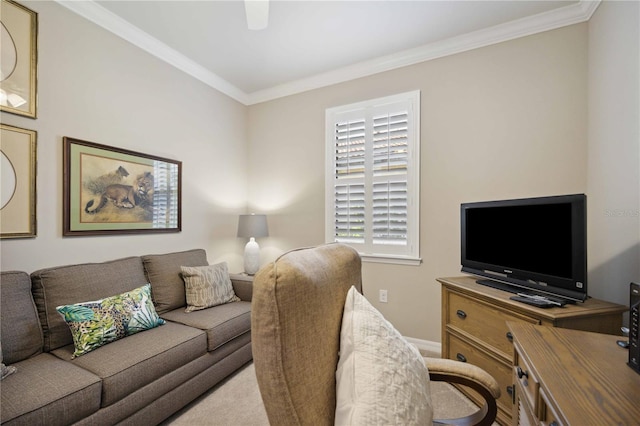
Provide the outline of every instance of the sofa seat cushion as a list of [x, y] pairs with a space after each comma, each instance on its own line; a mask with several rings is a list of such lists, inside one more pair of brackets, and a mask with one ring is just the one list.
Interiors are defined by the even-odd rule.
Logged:
[[[130, 394], [184, 365], [205, 354], [207, 346], [206, 336], [203, 331], [168, 321], [165, 325], [123, 338], [70, 361], [73, 365], [81, 367], [91, 372], [103, 380], [102, 393], [102, 407], [106, 407], [124, 398]], [[65, 347], [54, 350], [53, 353], [61, 359], [70, 360], [74, 349], [73, 344]]]
[[187, 251], [153, 255], [148, 255], [142, 256], [142, 261], [144, 265], [144, 269], [147, 277], [152, 286], [152, 297], [158, 313], [161, 314], [182, 307], [184, 308], [186, 304], [185, 283], [181, 275], [181, 266], [191, 267], [208, 266], [205, 249], [196, 249]]
[[137, 256], [100, 263], [89, 263], [49, 268], [36, 271], [31, 274], [33, 296], [40, 319], [44, 336], [44, 349], [45, 353], [72, 343], [72, 336], [68, 326], [61, 315], [55, 310], [59, 306], [66, 305], [104, 298], [129, 291], [144, 285], [147, 281], [141, 259]]
[[251, 326], [251, 302], [238, 301], [188, 313], [182, 308], [171, 311], [161, 315], [163, 319], [196, 328], [205, 331], [207, 335], [207, 345], [208, 351], [212, 351], [226, 343], [245, 333], [250, 332]]
[[10, 364], [22, 360], [42, 352], [43, 338], [37, 312], [31, 292], [31, 279], [27, 273], [16, 271], [1, 272], [0, 279], [0, 334], [2, 338], [2, 347], [3, 363]]
[[101, 383], [100, 378], [90, 372], [47, 353], [43, 353], [16, 363], [18, 371], [2, 381], [1, 404], [1, 423], [28, 424], [64, 425], [73, 423], [91, 414], [100, 408], [101, 394]]

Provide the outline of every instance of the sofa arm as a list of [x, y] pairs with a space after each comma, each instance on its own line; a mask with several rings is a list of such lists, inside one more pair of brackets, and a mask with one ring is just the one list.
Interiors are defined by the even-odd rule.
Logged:
[[244, 274], [230, 274], [230, 276], [233, 287], [235, 293], [241, 300], [251, 302], [252, 298], [253, 288], [253, 281], [254, 277]]
[[430, 358], [425, 358], [425, 363], [429, 371], [431, 381], [441, 381], [460, 384], [468, 387], [478, 392], [483, 399], [484, 403], [480, 410], [466, 417], [457, 419], [449, 419], [442, 421], [434, 420], [434, 424], [467, 425], [492, 425], [497, 415], [497, 406], [496, 401], [500, 396], [500, 389], [496, 380], [490, 375], [482, 369], [474, 365], [464, 363], [448, 359]]

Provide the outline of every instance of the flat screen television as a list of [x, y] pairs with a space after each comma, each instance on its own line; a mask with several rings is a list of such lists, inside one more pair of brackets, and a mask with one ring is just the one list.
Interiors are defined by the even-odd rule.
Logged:
[[484, 278], [477, 282], [516, 293], [523, 292], [551, 296], [570, 301], [584, 301], [587, 297], [587, 259], [586, 196], [582, 194], [466, 203], [461, 204], [461, 257], [462, 271]]

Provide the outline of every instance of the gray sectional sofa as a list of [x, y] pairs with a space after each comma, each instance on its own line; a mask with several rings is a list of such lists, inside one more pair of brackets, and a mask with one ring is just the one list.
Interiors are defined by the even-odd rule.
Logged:
[[[180, 274], [181, 266], [204, 266], [208, 265], [205, 250], [197, 249], [181, 252], [125, 258], [102, 263], [91, 263], [47, 268], [28, 274], [24, 272], [2, 272], [0, 283], [1, 345], [2, 363], [18, 369], [0, 382], [1, 405], [0, 422], [4, 425], [69, 425], [158, 424], [193, 400], [252, 359], [250, 325], [252, 285], [250, 280], [239, 275], [230, 275], [234, 290], [241, 301], [224, 304], [186, 314], [185, 284]], [[166, 324], [124, 338], [72, 359], [74, 347], [70, 331], [62, 316], [55, 310], [57, 306], [96, 300], [129, 291], [147, 283], [151, 284], [154, 307]]]

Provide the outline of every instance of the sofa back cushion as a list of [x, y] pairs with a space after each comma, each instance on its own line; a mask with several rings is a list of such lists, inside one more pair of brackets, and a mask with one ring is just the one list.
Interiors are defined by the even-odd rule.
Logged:
[[139, 287], [147, 283], [140, 257], [130, 257], [102, 263], [90, 263], [49, 268], [36, 271], [31, 274], [33, 290], [33, 295], [42, 327], [44, 339], [44, 350], [49, 351], [73, 343], [71, 333], [62, 316], [57, 312], [56, 307], [71, 304], [96, 300], [126, 292]]
[[181, 266], [193, 267], [204, 266], [208, 265], [205, 249], [194, 249], [186, 251], [163, 254], [151, 255], [142, 256], [146, 276], [152, 287], [152, 296], [157, 312], [161, 314], [179, 308], [186, 306], [185, 283], [181, 274]]
[[43, 336], [31, 291], [31, 281], [29, 276], [26, 272], [10, 271], [1, 273], [0, 280], [0, 330], [2, 342], [2, 355], [4, 363], [9, 364], [17, 362], [42, 352], [43, 344]]

